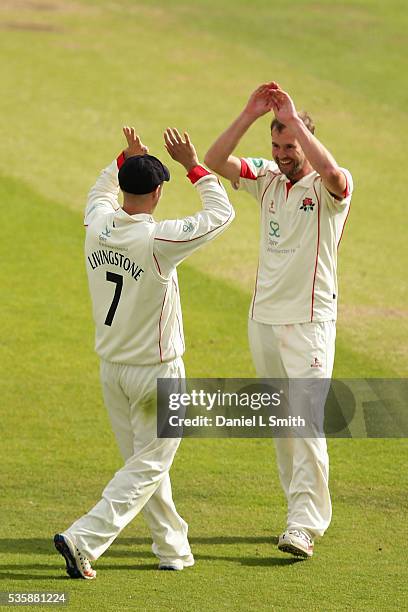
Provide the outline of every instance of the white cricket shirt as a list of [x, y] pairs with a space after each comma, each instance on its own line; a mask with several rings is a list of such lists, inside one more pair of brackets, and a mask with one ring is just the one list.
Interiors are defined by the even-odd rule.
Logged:
[[148, 214], [129, 215], [120, 208], [118, 201], [118, 169], [123, 161], [123, 155], [103, 171], [89, 194], [84, 223], [87, 227], [85, 245], [85, 259], [96, 329], [95, 350], [100, 357], [111, 362], [134, 365], [147, 365], [170, 361], [183, 354], [185, 346], [176, 266], [196, 249], [212, 240], [225, 230], [234, 218], [234, 212], [226, 193], [216, 177], [200, 166], [193, 169], [188, 175], [198, 191], [202, 200], [203, 210], [186, 218], [157, 222]]
[[259, 201], [261, 220], [259, 262], [254, 292], [250, 308], [250, 317], [259, 322], [270, 324], [291, 324], [316, 321], [336, 320], [337, 315], [337, 251], [348, 215], [353, 185], [352, 178], [348, 170], [342, 169], [347, 179], [347, 187], [343, 198], [334, 197], [323, 184], [320, 175], [314, 171], [292, 185], [285, 175], [281, 173], [275, 162], [258, 158], [241, 158], [241, 176], [238, 184], [232, 185], [237, 189], [244, 189]]

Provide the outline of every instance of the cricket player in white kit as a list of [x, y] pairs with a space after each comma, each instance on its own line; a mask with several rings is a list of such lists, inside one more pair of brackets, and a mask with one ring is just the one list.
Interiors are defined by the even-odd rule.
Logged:
[[[330, 153], [313, 135], [314, 126], [307, 113], [298, 113], [289, 95], [273, 81], [262, 85], [254, 91], [243, 111], [233, 123], [214, 143], [204, 159], [208, 166], [230, 180], [236, 189], [244, 189], [258, 201], [260, 207], [261, 229], [259, 259], [255, 287], [249, 314], [249, 342], [257, 374], [261, 378], [319, 379], [317, 393], [320, 406], [316, 406], [316, 396], [302, 390], [306, 385], [300, 381], [290, 383], [295, 390], [300, 414], [310, 414], [320, 422], [320, 437], [275, 438], [275, 444], [280, 480], [288, 502], [287, 525], [279, 540], [278, 546], [280, 550], [304, 557], [312, 557], [315, 538], [323, 535], [330, 522], [332, 513], [328, 482], [329, 466], [326, 441], [322, 434], [322, 416], [326, 394], [322, 398], [322, 379], [331, 379], [334, 361], [337, 306], [337, 251], [349, 211], [353, 183], [349, 171], [339, 167]], [[254, 120], [272, 110], [275, 115], [271, 128], [273, 161], [260, 158], [237, 158], [231, 154]]]
[[[70, 577], [92, 579], [97, 575], [90, 562], [98, 559], [128, 523], [141, 511], [150, 529], [153, 541], [152, 550], [159, 560], [159, 569], [179, 570], [194, 563], [187, 536], [187, 524], [177, 513], [172, 497], [169, 472], [180, 439], [158, 439], [155, 397], [157, 378], [183, 378], [185, 374], [182, 356], [185, 348], [176, 266], [196, 250], [221, 234], [233, 220], [234, 212], [224, 189], [217, 178], [200, 165], [194, 148], [187, 134], [182, 138], [176, 129], [167, 129], [164, 135], [166, 147], [171, 157], [184, 166], [202, 201], [203, 210], [185, 218], [156, 222], [152, 215], [162, 193], [163, 182], [170, 179], [169, 170], [156, 158], [149, 155], [133, 128], [123, 128], [129, 147], [104, 170], [90, 192], [85, 213], [86, 236], [85, 257], [96, 330], [96, 351], [101, 359], [101, 379], [104, 398], [116, 438], [125, 463], [106, 487], [99, 502], [87, 513], [54, 538], [55, 547], [65, 557], [67, 573]], [[122, 207], [118, 204], [119, 185], [125, 199]]]

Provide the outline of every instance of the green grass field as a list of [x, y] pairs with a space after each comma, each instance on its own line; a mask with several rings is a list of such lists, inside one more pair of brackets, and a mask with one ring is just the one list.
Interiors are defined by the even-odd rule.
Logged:
[[[168, 124], [189, 130], [201, 157], [217, 134], [234, 118], [257, 83], [275, 78], [315, 117], [319, 136], [354, 177], [356, 191], [340, 252], [340, 311], [335, 372], [336, 377], [406, 377], [408, 372], [407, 258], [403, 163], [408, 153], [407, 11], [400, 0], [295, 1], [274, 6], [267, 0], [184, 1], [80, 0], [2, 0], [0, 7], [0, 48], [7, 61], [1, 64], [0, 147], [2, 330], [0, 344], [1, 382], [0, 591], [69, 591], [71, 610], [217, 611], [222, 610], [394, 610], [406, 608], [407, 561], [408, 449], [407, 440], [329, 440], [334, 521], [311, 561], [298, 562], [278, 552], [274, 543], [285, 522], [285, 503], [279, 486], [271, 440], [183, 440], [171, 473], [177, 507], [190, 525], [190, 538], [197, 562], [195, 568], [175, 573], [158, 572], [142, 518], [134, 520], [97, 564], [97, 581], [68, 581], [51, 537], [92, 506], [121, 462], [100, 395], [97, 359], [93, 351], [93, 327], [83, 261], [82, 211], [86, 194], [99, 172], [122, 149], [121, 124], [134, 124], [154, 154], [166, 159], [161, 133]], [[195, 255], [179, 269], [187, 345], [185, 361], [189, 376], [254, 376], [246, 338], [246, 320], [256, 268], [258, 226], [257, 211], [251, 200], [228, 188], [238, 216], [224, 237]], [[179, 216], [195, 210], [199, 202], [180, 169], [169, 159], [172, 181], [167, 185], [158, 216]], [[271, 153], [266, 116], [246, 135], [237, 153], [267, 156]]]

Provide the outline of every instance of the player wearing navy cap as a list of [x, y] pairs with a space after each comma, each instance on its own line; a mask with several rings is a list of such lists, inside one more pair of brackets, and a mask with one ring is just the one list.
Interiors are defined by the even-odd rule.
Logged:
[[[181, 378], [185, 377], [182, 357], [185, 347], [176, 266], [196, 250], [221, 234], [233, 220], [234, 212], [224, 189], [216, 177], [200, 165], [195, 149], [186, 132], [183, 139], [176, 129], [167, 129], [164, 135], [165, 145], [171, 157], [184, 166], [202, 201], [203, 210], [185, 218], [155, 222], [153, 214], [162, 194], [163, 184], [170, 179], [169, 169], [158, 159], [150, 155], [133, 128], [123, 128], [129, 147], [100, 176], [90, 192], [85, 213], [86, 236], [85, 245], [85, 258], [96, 329], [96, 351], [101, 360], [101, 379], [104, 398], [119, 447], [125, 463], [106, 487], [99, 502], [87, 513], [54, 538], [56, 548], [65, 557], [67, 572], [72, 578], [92, 579], [97, 575], [90, 562], [99, 558], [126, 525], [141, 511], [149, 526], [153, 541], [152, 550], [159, 560], [159, 569], [179, 570], [194, 563], [187, 536], [187, 524], [177, 513], [172, 497], [169, 471], [180, 440], [157, 438], [155, 394], [157, 378]], [[118, 203], [119, 186], [123, 193], [123, 208]]]

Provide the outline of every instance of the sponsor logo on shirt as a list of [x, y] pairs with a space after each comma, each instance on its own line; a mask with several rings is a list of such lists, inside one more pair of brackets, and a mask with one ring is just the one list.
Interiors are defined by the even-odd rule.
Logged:
[[280, 228], [279, 223], [278, 223], [274, 221], [270, 221], [269, 224], [270, 228], [269, 235], [271, 237], [275, 237], [279, 238], [280, 236]]
[[100, 233], [99, 238], [101, 241], [107, 241], [107, 240], [111, 235], [111, 231], [106, 224], [105, 230]]
[[259, 158], [251, 158], [251, 160], [255, 166], [257, 168], [261, 168], [263, 165], [263, 160]]
[[194, 224], [190, 221], [185, 221], [183, 227], [183, 232], [188, 232], [193, 231], [194, 227]]
[[313, 211], [314, 209], [315, 204], [312, 199], [308, 197], [304, 199], [301, 206], [300, 205], [300, 210], [307, 211]]

